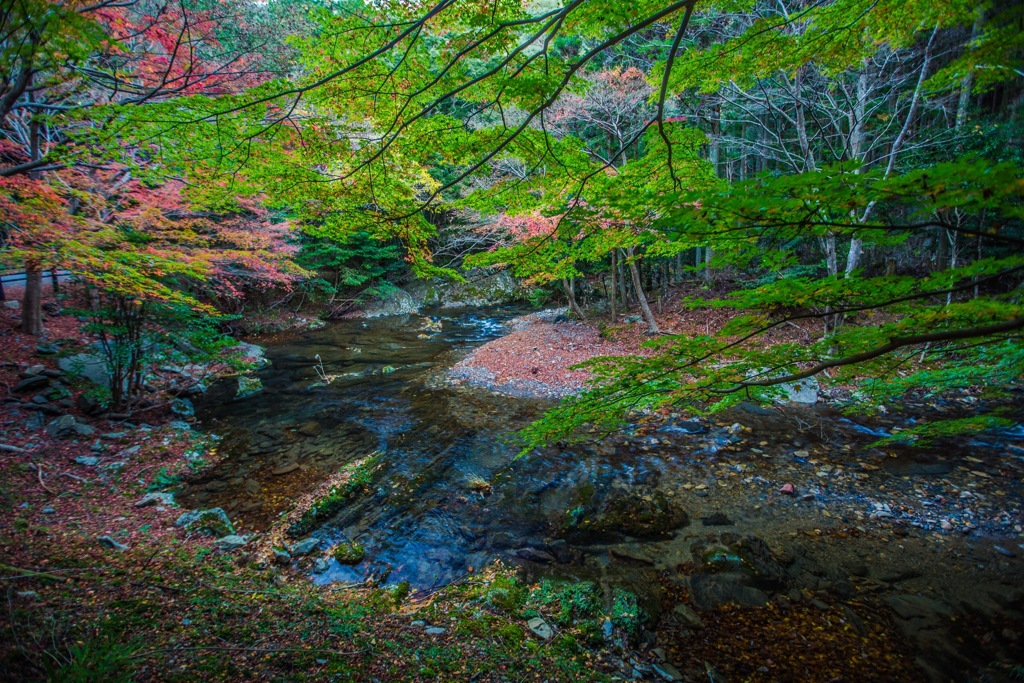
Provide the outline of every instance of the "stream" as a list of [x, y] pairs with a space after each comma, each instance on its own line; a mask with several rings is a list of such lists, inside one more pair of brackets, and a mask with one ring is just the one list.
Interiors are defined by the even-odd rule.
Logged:
[[537, 575], [593, 580], [634, 590], [653, 620], [671, 606], [672, 584], [683, 585], [697, 609], [711, 609], [728, 602], [758, 606], [773, 596], [817, 595], [827, 604], [847, 599], [867, 585], [882, 601], [926, 593], [935, 604], [893, 611], [906, 640], [926, 654], [924, 668], [967, 667], [962, 643], [936, 645], [914, 608], [939, 615], [946, 607], [990, 619], [1019, 618], [1022, 600], [1024, 434], [1018, 430], [949, 442], [928, 450], [870, 447], [877, 438], [915, 422], [972, 408], [923, 400], [904, 411], [855, 420], [828, 409], [739, 407], [712, 420], [673, 419], [584, 444], [550, 448], [518, 460], [512, 432], [536, 418], [550, 402], [511, 397], [455, 384], [443, 372], [477, 346], [503, 334], [505, 322], [524, 312], [514, 308], [437, 311], [430, 327], [421, 316], [340, 321], [322, 330], [264, 343], [271, 366], [259, 373], [265, 390], [247, 398], [198, 406], [203, 428], [222, 437], [220, 461], [179, 495], [185, 507], [223, 507], [236, 524], [249, 531], [265, 531], [295, 500], [344, 467], [376, 454], [364, 491], [310, 532], [324, 552], [342, 541], [357, 542], [367, 550], [362, 563], [344, 566], [325, 552], [326, 568], [302, 564], [315, 582], [406, 581], [420, 592], [447, 584], [500, 558]]

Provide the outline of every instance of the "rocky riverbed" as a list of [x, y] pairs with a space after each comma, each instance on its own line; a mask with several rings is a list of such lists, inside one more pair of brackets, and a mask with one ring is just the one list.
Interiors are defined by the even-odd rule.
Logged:
[[[224, 435], [221, 463], [181, 493], [188, 507], [221, 507], [244, 527], [259, 530], [273, 529], [283, 513], [292, 525], [314, 501], [308, 495], [342, 470], [359, 485], [326, 492], [338, 499], [310, 525], [291, 526], [280, 543], [303, 550], [294, 561], [318, 583], [409, 582], [416, 595], [465, 578], [496, 560], [521, 566], [528, 576], [594, 582], [612, 611], [620, 595], [632, 594], [642, 629], [612, 632], [623, 677], [707, 680], [709, 669], [726, 680], [950, 680], [1015, 664], [1022, 624], [1022, 434], [1017, 430], [953, 440], [926, 451], [872, 446], [879, 437], [917, 421], [973, 410], [969, 394], [945, 403], [922, 399], [870, 419], [851, 420], [828, 407], [740, 407], [711, 422], [669, 415], [636, 424], [629, 432], [515, 458], [518, 448], [510, 435], [550, 405], [556, 378], [591, 345], [607, 348], [606, 341], [552, 312], [525, 324], [511, 311], [438, 313], [432, 316], [348, 321], [268, 346], [263, 392], [243, 400], [198, 409], [206, 427]], [[544, 372], [524, 353], [501, 356], [512, 373], [493, 368], [483, 387], [466, 375], [486, 354], [531, 343], [569, 349]]]

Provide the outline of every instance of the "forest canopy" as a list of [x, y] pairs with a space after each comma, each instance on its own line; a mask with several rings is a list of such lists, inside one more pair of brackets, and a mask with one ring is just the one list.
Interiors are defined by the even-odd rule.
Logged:
[[[387, 296], [410, 276], [460, 279], [465, 268], [503, 269], [565, 304], [581, 320], [604, 316], [613, 327], [623, 307], [636, 306], [650, 336], [650, 354], [592, 360], [592, 388], [558, 406], [525, 434], [527, 447], [571, 435], [585, 425], [619, 426], [633, 411], [670, 407], [707, 413], [749, 400], [770, 402], [808, 377], [850, 391], [850, 409], [869, 410], [906, 394], [982, 387], [995, 404], [1011, 394], [1024, 371], [1021, 126], [1024, 9], [1019, 4], [877, 0], [788, 1], [442, 0], [435, 2], [291, 1], [7, 0], [0, 15], [0, 202], [4, 267], [27, 274], [22, 325], [29, 334], [44, 333], [39, 294], [44, 270], [64, 268], [90, 288], [94, 324], [125, 350], [149, 335], [188, 332], [197, 349], [225, 343], [223, 321], [276, 293], [295, 291], [333, 312], [339, 302]], [[719, 334], [663, 334], [650, 307], [657, 293], [684, 281], [701, 283], [705, 293], [682, 304], [739, 312]], [[897, 438], [918, 443], [940, 434], [1011, 424], [998, 409], [905, 431]], [[811, 330], [801, 342], [764, 343], [767, 333], [786, 325]], [[138, 377], [143, 356], [129, 353], [124, 372]], [[114, 404], [131, 404], [132, 382]]]

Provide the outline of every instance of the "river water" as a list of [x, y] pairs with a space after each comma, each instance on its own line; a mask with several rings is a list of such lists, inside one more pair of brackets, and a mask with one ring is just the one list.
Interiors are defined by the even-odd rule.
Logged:
[[[1016, 431], [957, 441], [924, 452], [872, 447], [871, 442], [910, 421], [940, 417], [966, 407], [922, 401], [912, 417], [889, 415], [854, 421], [829, 410], [740, 408], [715, 421], [672, 420], [580, 445], [553, 447], [518, 460], [513, 432], [536, 417], [549, 403], [456, 386], [442, 372], [475, 347], [501, 335], [506, 322], [523, 311], [510, 308], [439, 313], [430, 326], [419, 316], [342, 321], [321, 330], [266, 343], [270, 367], [260, 373], [265, 390], [245, 399], [200, 406], [203, 427], [222, 436], [222, 460], [180, 494], [184, 505], [224, 508], [243, 529], [264, 531], [302, 495], [345, 466], [376, 454], [368, 485], [340, 511], [312, 530], [328, 569], [310, 575], [317, 583], [360, 581], [370, 577], [389, 583], [407, 581], [419, 591], [446, 584], [500, 557], [537, 573], [626, 585], [639, 594], [652, 615], [665, 608], [664, 578], [686, 582], [696, 606], [709, 608], [724, 600], [758, 603], [763, 596], [818, 593], [827, 603], [870, 581], [886, 597], [926, 591], [943, 608], [978, 611], [958, 595], [983, 585], [1003, 594], [1021, 578], [1024, 448]], [[366, 549], [366, 559], [354, 566], [338, 564], [327, 551], [341, 541], [355, 541]], [[709, 588], [691, 578], [696, 573], [722, 571], [719, 561], [735, 562], [736, 583]], [[916, 613], [906, 623], [921, 624]]]
[[221, 505], [245, 528], [264, 530], [296, 496], [346, 465], [379, 452], [381, 465], [373, 471], [375, 494], [364, 497], [315, 533], [330, 543], [343, 538], [360, 542], [367, 550], [367, 560], [355, 568], [333, 564], [317, 581], [348, 581], [390, 570], [389, 582], [408, 581], [420, 588], [446, 582], [489, 559], [485, 536], [498, 525], [507, 524], [508, 532], [531, 533], [537, 525], [536, 514], [510, 514], [506, 506], [493, 504], [505, 496], [486, 493], [486, 486], [500, 471], [522, 469], [514, 458], [517, 448], [504, 437], [539, 414], [543, 402], [509, 398], [442, 386], [432, 378], [470, 349], [503, 334], [503, 322], [523, 311], [510, 308], [436, 316], [441, 331], [424, 330], [426, 318], [395, 317], [341, 322], [267, 347], [271, 367], [260, 374], [265, 390], [244, 400], [205, 406], [201, 413], [204, 425], [224, 438], [222, 449], [227, 458], [184, 495], [204, 505]]

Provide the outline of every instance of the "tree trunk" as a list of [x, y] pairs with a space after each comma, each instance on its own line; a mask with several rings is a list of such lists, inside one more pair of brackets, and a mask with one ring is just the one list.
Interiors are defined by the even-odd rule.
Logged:
[[845, 270], [845, 277], [849, 278], [857, 267], [861, 256], [863, 252], [863, 246], [862, 239], [858, 237], [851, 238]]
[[714, 256], [714, 251], [710, 246], [704, 247], [704, 277], [705, 283], [709, 286], [713, 286], [715, 279], [715, 274], [711, 266], [712, 260]]
[[[958, 101], [955, 123], [955, 130], [959, 132], [966, 121], [970, 102], [971, 93], [973, 86], [973, 72], [969, 71], [962, 79]], [[971, 42], [967, 44], [971, 46], [979, 36], [981, 31], [984, 19], [984, 11], [979, 9], [971, 33]]]
[[828, 233], [822, 240], [822, 246], [825, 253], [828, 272], [829, 276], [836, 276], [838, 273], [838, 265], [837, 252], [836, 237], [834, 233]]
[[41, 305], [42, 273], [39, 262], [31, 261], [26, 263], [25, 268], [26, 279], [24, 295], [22, 305], [22, 332], [39, 337], [45, 333]]
[[617, 321], [617, 313], [616, 300], [617, 296], [616, 289], [616, 270], [617, 266], [616, 249], [611, 249], [611, 283], [610, 306], [611, 321], [614, 325]]
[[634, 247], [627, 247], [628, 264], [637, 298], [644, 318], [647, 323], [649, 334], [658, 334], [659, 330], [642, 288], [640, 274], [634, 256]]
[[950, 242], [947, 234], [949, 231], [945, 228], [939, 227], [936, 233], [937, 247], [933, 267], [933, 272], [944, 271], [947, 267], [949, 256], [949, 250]]
[[628, 310], [629, 304], [626, 281], [624, 270], [622, 254], [620, 252], [618, 260], [618, 267], [619, 271], [618, 276], [620, 299], [624, 311]]
[[[856, 84], [856, 98], [851, 115], [850, 128], [850, 158], [863, 163], [865, 160], [867, 103], [869, 91], [869, 64], [867, 60], [862, 63]], [[849, 278], [859, 265], [859, 261], [863, 251], [863, 243], [861, 238], [855, 235], [851, 239], [849, 246], [845, 270], [845, 277]], [[856, 211], [851, 211], [851, 219], [857, 220]], [[860, 173], [860, 168], [855, 172]]]
[[577, 317], [581, 321], [586, 319], [584, 313], [577, 303], [573, 289], [569, 280], [563, 278], [561, 281], [570, 308]]

